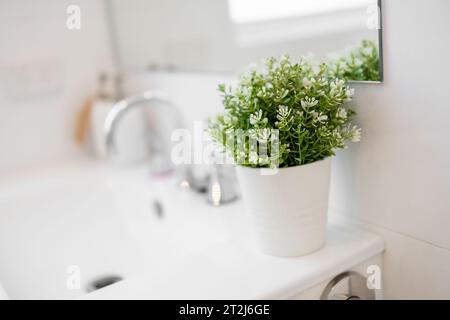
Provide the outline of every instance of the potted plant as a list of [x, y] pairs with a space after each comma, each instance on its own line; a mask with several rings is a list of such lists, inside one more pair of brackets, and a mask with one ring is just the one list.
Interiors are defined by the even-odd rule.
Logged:
[[252, 216], [262, 250], [266, 253], [277, 256], [292, 256], [303, 255], [317, 250], [325, 243], [330, 173], [330, 157], [334, 155], [336, 149], [346, 148], [346, 141], [360, 141], [361, 129], [349, 122], [355, 112], [343, 105], [352, 99], [354, 91], [347, 86], [344, 80], [335, 78], [326, 64], [315, 65], [304, 57], [297, 63], [292, 63], [287, 55], [278, 59], [270, 58], [260, 65], [251, 67], [249, 71], [241, 76], [237, 85], [233, 87], [220, 84], [219, 89], [223, 96], [224, 113], [210, 120], [209, 131], [211, 136], [237, 165], [237, 174], [246, 208]]

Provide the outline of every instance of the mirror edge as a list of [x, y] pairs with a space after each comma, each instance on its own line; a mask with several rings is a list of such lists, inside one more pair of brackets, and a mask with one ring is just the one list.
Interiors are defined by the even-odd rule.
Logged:
[[379, 49], [378, 47], [379, 53], [379, 68], [380, 80], [375, 82], [378, 83], [383, 83], [384, 81], [384, 72], [383, 51], [383, 21], [382, 4], [382, 0], [377, 0], [377, 2], [379, 13], [379, 20], [378, 37]]
[[384, 81], [384, 73], [383, 52], [383, 23], [382, 4], [382, 0], [377, 0], [377, 4], [379, 15], [378, 39], [378, 43], [379, 65], [379, 70], [380, 78], [378, 81], [356, 80], [348, 80], [349, 85], [350, 84], [382, 84]]

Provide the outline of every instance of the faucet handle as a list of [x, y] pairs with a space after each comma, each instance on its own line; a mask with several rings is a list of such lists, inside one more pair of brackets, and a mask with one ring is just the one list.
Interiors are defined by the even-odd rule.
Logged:
[[209, 180], [207, 199], [214, 206], [218, 206], [222, 204], [231, 202], [237, 199], [238, 196], [237, 183], [234, 167], [231, 165], [219, 164], [215, 164]]
[[188, 188], [196, 192], [201, 193], [206, 193], [208, 187], [210, 176], [201, 172], [196, 172], [199, 170], [194, 170], [194, 168], [191, 164], [190, 166], [182, 166], [178, 171], [178, 180], [177, 184], [183, 188]]
[[184, 189], [188, 189], [200, 193], [206, 193], [207, 201], [211, 204], [215, 206], [234, 201], [238, 196], [238, 191], [237, 182], [234, 169], [231, 165], [222, 165], [214, 164], [211, 171], [205, 175], [194, 174], [191, 165], [178, 170], [178, 177], [177, 182], [178, 186]]

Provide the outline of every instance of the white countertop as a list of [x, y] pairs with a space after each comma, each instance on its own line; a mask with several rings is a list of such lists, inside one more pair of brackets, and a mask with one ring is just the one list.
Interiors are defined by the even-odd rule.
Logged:
[[223, 243], [216, 247], [214, 251], [188, 256], [177, 265], [169, 267], [162, 272], [143, 278], [125, 280], [87, 295], [85, 299], [272, 299], [289, 298], [303, 291], [380, 253], [384, 250], [384, 242], [380, 237], [367, 231], [351, 227], [346, 227], [330, 224], [328, 229], [327, 244], [320, 250], [307, 256], [292, 258], [278, 258], [265, 255], [256, 250], [253, 243], [249, 242], [243, 243], [239, 241]]
[[[384, 245], [381, 237], [364, 230], [330, 223], [325, 247], [307, 256], [292, 258], [271, 257], [260, 252], [241, 200], [218, 207], [208, 206], [204, 196], [189, 191], [183, 192], [176, 188], [173, 177], [150, 179], [145, 167], [133, 169], [110, 166], [94, 162], [75, 162], [75, 163], [2, 179], [0, 186], [0, 259], [9, 263], [0, 264], [0, 281], [11, 298], [66, 299], [74, 298], [97, 299], [272, 299], [289, 298], [375, 256], [383, 251]], [[92, 280], [111, 273], [123, 276], [123, 281], [87, 294], [85, 289]], [[66, 268], [70, 265], [80, 266], [82, 285], [81, 290], [67, 290]], [[151, 204], [155, 199], [163, 204], [165, 211], [163, 220], [152, 214]]]

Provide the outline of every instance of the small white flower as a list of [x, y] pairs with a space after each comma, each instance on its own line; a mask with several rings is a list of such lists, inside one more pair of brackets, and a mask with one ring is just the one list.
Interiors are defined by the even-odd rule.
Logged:
[[344, 80], [340, 79], [337, 79], [330, 84], [330, 85], [332, 89], [342, 89], [345, 84]]
[[319, 113], [315, 111], [311, 112], [311, 113], [314, 119], [314, 121], [318, 121], [318, 122], [322, 123], [326, 121], [327, 121], [328, 117], [328, 116], [322, 113]]
[[314, 97], [310, 98], [306, 96], [304, 100], [303, 98], [301, 101], [301, 106], [305, 109], [316, 106], [318, 103], [318, 102]]
[[268, 89], [272, 89], [273, 87], [273, 86], [270, 82], [266, 82], [265, 87]]
[[250, 115], [250, 124], [255, 125], [259, 123], [262, 119], [262, 110], [260, 110]]
[[322, 114], [318, 116], [317, 120], [322, 123], [326, 121], [327, 121], [328, 117], [327, 115]]
[[351, 88], [347, 87], [346, 91], [346, 95], [351, 98], [352, 97], [354, 96], [354, 92], [355, 92], [354, 88]]
[[356, 126], [353, 126], [351, 133], [351, 141], [354, 142], [359, 142], [361, 139], [362, 132], [361, 128], [357, 128]]
[[277, 128], [282, 128], [286, 129], [290, 126], [293, 121], [292, 111], [289, 107], [282, 105], [278, 106], [278, 111], [276, 117], [279, 121], [278, 120], [275, 124]]
[[[283, 117], [284, 118], [290, 115], [290, 111], [289, 107], [282, 105], [281, 104], [278, 108], [278, 112], [279, 116]], [[278, 119], [278, 116], [277, 117]]]
[[337, 113], [337, 117], [342, 119], [346, 119], [347, 117], [347, 113], [346, 109], [342, 108], [339, 108], [338, 112]]
[[345, 102], [351, 101], [354, 95], [354, 88], [350, 88], [348, 86], [345, 92], [345, 97], [346, 95]]
[[339, 96], [343, 93], [344, 93], [343, 91], [348, 89], [348, 86], [346, 89], [345, 86], [344, 88], [345, 84], [344, 80], [338, 79], [340, 80], [335, 80], [335, 81], [331, 83], [330, 88], [331, 86], [330, 94], [334, 97]]

